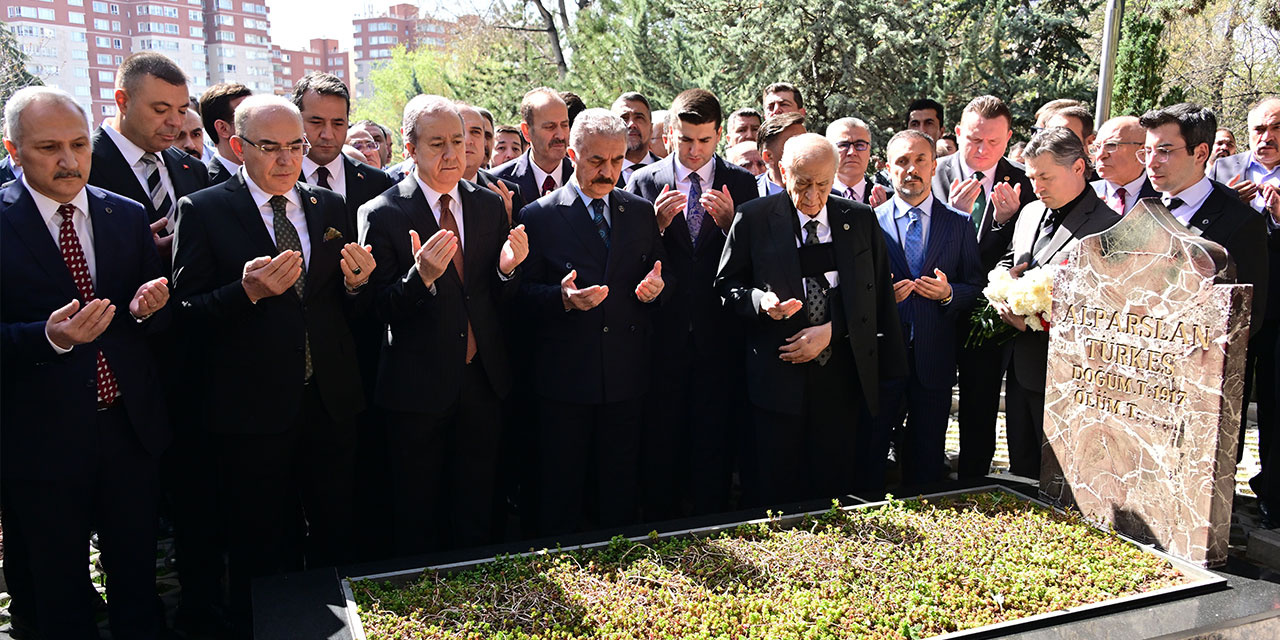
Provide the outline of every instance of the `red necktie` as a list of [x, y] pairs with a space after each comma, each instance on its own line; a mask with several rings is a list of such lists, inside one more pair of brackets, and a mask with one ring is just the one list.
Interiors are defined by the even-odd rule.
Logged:
[[[444, 194], [439, 198], [440, 212], [440, 227], [453, 233], [458, 238], [458, 249], [453, 255], [451, 261], [456, 271], [460, 281], [464, 281], [463, 258], [463, 247], [457, 224], [450, 207], [452, 199], [450, 195]], [[466, 362], [471, 363], [477, 351], [477, 345], [471, 325], [468, 319], [467, 336]]]
[[552, 176], [548, 175], [543, 181], [542, 188], [542, 195], [549, 193], [557, 188], [556, 182]]
[[[62, 204], [57, 211], [63, 218], [59, 230], [59, 242], [61, 253], [85, 304], [87, 304], [96, 298], [86, 259], [72, 220], [76, 208], [69, 204]], [[107, 402], [115, 399], [119, 393], [118, 383], [106, 360], [105, 356], [100, 349], [97, 353], [97, 398], [99, 402]]]
[[1127, 192], [1125, 188], [1121, 187], [1114, 192], [1113, 199], [1109, 204], [1119, 215], [1123, 216], [1125, 213], [1125, 203], [1127, 196]]

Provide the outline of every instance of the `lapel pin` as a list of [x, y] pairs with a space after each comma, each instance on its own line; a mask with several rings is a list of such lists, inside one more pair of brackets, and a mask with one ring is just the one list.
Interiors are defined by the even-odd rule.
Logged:
[[309, 201], [313, 204], [317, 204], [317, 202], [318, 202], [316, 197], [312, 196]]
[[847, 231], [850, 230], [850, 226], [848, 223], [844, 223], [846, 224], [843, 224], [843, 229]]
[[1202, 219], [1201, 224], [1204, 225], [1209, 223], [1209, 219], [1205, 218], [1207, 219]]
[[112, 213], [112, 209], [109, 207], [107, 207], [104, 209], [105, 213], [109, 214]]
[[363, 179], [364, 177], [363, 173], [357, 173], [357, 177], [360, 179]]
[[183, 164], [183, 169], [185, 170], [189, 169], [189, 165], [185, 164]]

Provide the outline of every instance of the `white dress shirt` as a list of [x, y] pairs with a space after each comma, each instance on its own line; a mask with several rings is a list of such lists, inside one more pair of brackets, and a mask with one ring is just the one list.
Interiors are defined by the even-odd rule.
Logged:
[[[451, 198], [450, 211], [456, 223], [459, 246], [459, 251], [465, 251], [463, 214], [458, 187], [456, 183], [448, 194]], [[440, 199], [443, 194], [432, 189], [419, 176], [415, 171], [414, 177], [423, 193], [438, 226], [442, 229], [441, 220], [441, 210]], [[424, 245], [427, 240], [423, 239]]]
[[1125, 190], [1125, 196], [1123, 208], [1123, 212], [1126, 214], [1135, 206], [1144, 183], [1146, 176], [1145, 171], [1138, 175], [1136, 179], [1125, 185], [1117, 185], [1108, 180], [1103, 180], [1104, 188], [1104, 202], [1110, 206], [1114, 199], [1117, 191], [1123, 187]]
[[219, 153], [215, 153], [214, 158], [224, 166], [232, 175], [239, 171], [241, 165], [231, 160], [224, 157]]
[[714, 160], [710, 159], [700, 168], [695, 172], [685, 167], [677, 157], [674, 162], [675, 182], [675, 188], [686, 197], [686, 209], [688, 204], [687, 200], [692, 183], [690, 176], [696, 172], [700, 179], [700, 191], [705, 193], [712, 188], [714, 177]]
[[1170, 211], [1184, 225], [1190, 227], [1193, 216], [1201, 207], [1213, 191], [1211, 180], [1207, 177], [1203, 178], [1191, 186], [1175, 194], [1169, 193], [1162, 194], [1162, 200], [1167, 207], [1171, 198], [1176, 197], [1183, 201], [1183, 205]]
[[865, 178], [856, 182], [858, 183], [852, 186], [844, 184], [837, 175], [834, 181], [833, 188], [841, 197], [849, 198], [848, 192], [851, 188], [854, 191], [852, 199], [858, 202], [866, 202], [865, 192], [867, 185]]
[[549, 174], [541, 169], [534, 160], [530, 151], [529, 163], [534, 175], [536, 185], [540, 193], [547, 176], [550, 175], [555, 183], [557, 188], [564, 186], [565, 182], [565, 176], [558, 175], [564, 173], [562, 160], [554, 174]]
[[[138, 180], [143, 192], [149, 197], [150, 193], [147, 182], [148, 165], [140, 160], [146, 152], [113, 128], [105, 121], [101, 128], [115, 144], [126, 162], [130, 167]], [[177, 203], [172, 183], [165, 162], [163, 153], [155, 153], [161, 184], [169, 196], [175, 212]], [[173, 231], [171, 221], [168, 230]]]
[[[309, 267], [309, 260], [311, 253], [311, 244], [305, 214], [301, 207], [300, 198], [295, 187], [283, 195], [287, 200], [285, 212], [287, 218], [297, 231], [303, 256], [304, 266]], [[244, 172], [244, 179], [273, 244], [276, 243], [274, 224], [274, 212], [269, 202], [272, 195], [259, 188], [253, 181], [248, 172]]]
[[[337, 157], [324, 166], [328, 169], [330, 174], [328, 180], [330, 190], [346, 197], [344, 155], [340, 154]], [[318, 177], [317, 173], [320, 166], [308, 157], [304, 157], [302, 163], [302, 174], [306, 183], [313, 185], [318, 185]]]
[[[808, 236], [804, 226], [812, 220], [818, 220], [817, 234], [819, 243], [830, 243], [832, 239], [832, 231], [829, 223], [827, 207], [824, 205], [817, 215], [811, 218], [802, 212], [796, 210], [800, 223], [801, 231], [800, 236], [797, 240], [797, 247], [803, 246], [803, 240]], [[834, 270], [823, 273], [831, 288], [839, 286], [839, 272]]]
[[634, 162], [624, 157], [623, 163], [622, 174], [624, 180], [629, 180], [631, 176], [637, 168], [638, 163], [645, 166], [649, 166], [661, 160], [651, 152], [647, 152], [646, 156], [642, 159], [641, 163]]

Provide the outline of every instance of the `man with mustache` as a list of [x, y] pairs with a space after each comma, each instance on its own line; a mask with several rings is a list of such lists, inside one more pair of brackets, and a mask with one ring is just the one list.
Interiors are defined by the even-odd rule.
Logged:
[[54, 88], [30, 87], [14, 93], [4, 105], [5, 147], [24, 174], [0, 191], [0, 315], [4, 384], [0, 393], [0, 466], [5, 535], [5, 568], [16, 618], [20, 607], [39, 638], [87, 638], [99, 636], [90, 600], [85, 597], [87, 538], [96, 529], [110, 573], [108, 610], [113, 638], [160, 638], [164, 623], [155, 606], [156, 514], [159, 458], [172, 438], [162, 384], [147, 338], [167, 324], [169, 289], [142, 205], [85, 183], [94, 161], [86, 115], [73, 96]]
[[482, 168], [485, 161], [486, 135], [487, 120], [480, 108], [460, 102], [455, 103], [464, 122], [465, 144], [465, 162], [462, 179], [491, 190], [502, 197], [509, 226], [515, 226], [512, 221], [525, 204], [519, 193], [518, 185], [508, 180], [500, 179]]
[[202, 158], [205, 148], [203, 127], [200, 113], [192, 108], [188, 108], [185, 118], [185, 123], [173, 145], [197, 159]]
[[[942, 481], [946, 431], [956, 370], [956, 327], [966, 319], [986, 281], [979, 259], [976, 236], [968, 216], [932, 196], [931, 182], [936, 166], [936, 151], [931, 137], [910, 128], [894, 135], [885, 148], [895, 195], [875, 209], [887, 245], [895, 295], [906, 348], [909, 374], [905, 379], [886, 382], [883, 386], [888, 406], [883, 407], [878, 435], [886, 439], [895, 429], [902, 430], [904, 412], [907, 420], [900, 455], [903, 485], [912, 486]], [[887, 441], [876, 442], [876, 451], [887, 451]]]
[[550, 88], [540, 87], [526, 93], [522, 100], [520, 108], [522, 134], [531, 144], [530, 149], [519, 157], [494, 169], [492, 173], [497, 177], [512, 181], [519, 185], [520, 195], [525, 202], [531, 203], [566, 184], [574, 169], [573, 163], [566, 155], [570, 130], [569, 110], [561, 94]]
[[661, 158], [652, 154], [649, 150], [653, 124], [651, 117], [651, 111], [648, 99], [639, 92], [628, 92], [619, 96], [614, 102], [611, 111], [620, 117], [628, 124], [628, 146], [619, 187], [624, 186], [636, 170], [657, 163]]
[[[588, 109], [579, 114], [568, 140], [575, 168], [566, 185], [526, 206], [519, 220], [527, 228], [530, 249], [520, 290], [535, 352], [533, 386], [538, 397], [540, 436], [537, 457], [541, 472], [540, 533], [550, 535], [582, 530], [587, 491], [595, 492], [599, 527], [617, 528], [636, 521], [637, 461], [645, 399], [652, 379], [652, 319], [664, 289], [662, 262], [665, 252], [651, 203], [616, 187], [626, 150], [626, 126], [622, 119], [604, 109]], [[587, 484], [593, 466], [595, 482]]]
[[115, 116], [106, 120], [94, 133], [93, 144], [94, 161], [88, 184], [112, 191], [143, 204], [157, 234], [155, 240], [162, 256], [168, 259], [174, 226], [172, 215], [180, 198], [208, 186], [208, 177], [204, 164], [173, 146], [185, 125], [189, 104], [187, 77], [173, 61], [157, 52], [143, 52], [128, 56], [117, 70], [114, 96], [117, 112]]

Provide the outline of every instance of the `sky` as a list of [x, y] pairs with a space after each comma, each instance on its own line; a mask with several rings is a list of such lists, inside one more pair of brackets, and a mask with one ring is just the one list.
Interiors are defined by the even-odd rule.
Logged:
[[305, 49], [312, 38], [338, 38], [342, 50], [351, 51], [353, 43], [352, 18], [358, 14], [363, 16], [366, 12], [376, 15], [384, 14], [388, 7], [405, 2], [420, 5], [420, 15], [428, 14], [443, 18], [455, 17], [458, 12], [473, 13], [490, 4], [485, 0], [451, 0], [447, 3], [436, 0], [357, 0], [353, 2], [328, 2], [324, 0], [265, 0], [270, 12], [270, 34], [273, 44], [290, 49]]

